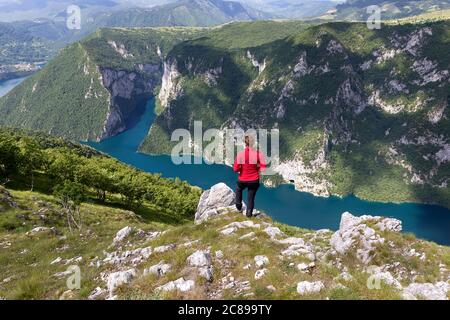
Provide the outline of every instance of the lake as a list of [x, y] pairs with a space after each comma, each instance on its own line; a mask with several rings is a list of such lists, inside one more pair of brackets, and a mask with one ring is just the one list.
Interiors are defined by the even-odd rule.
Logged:
[[0, 97], [4, 96], [16, 86], [26, 79], [28, 77], [24, 77], [20, 78], [17, 78], [9, 80], [4, 81], [0, 81]]
[[[296, 191], [292, 185], [283, 185], [276, 188], [270, 188], [262, 187], [258, 192], [256, 199], [256, 208], [267, 212], [274, 220], [291, 225], [309, 229], [319, 229], [326, 228], [334, 230], [338, 230], [341, 214], [347, 211], [355, 215], [371, 214], [397, 218], [403, 222], [403, 228], [405, 232], [411, 232], [421, 238], [433, 241], [441, 244], [450, 245], [450, 210], [439, 206], [408, 203], [397, 204], [366, 201], [350, 196], [344, 198], [334, 197], [327, 198], [317, 197], [310, 194]], [[219, 182], [223, 182], [235, 189], [236, 176], [230, 167], [222, 165], [173, 165], [170, 156], [155, 156], [142, 154], [137, 152], [139, 146], [146, 136], [155, 117], [153, 101], [149, 101], [145, 108], [145, 112], [134, 127], [121, 134], [98, 143], [93, 141], [87, 144], [122, 161], [140, 169], [152, 173], [161, 173], [163, 177], [173, 178], [177, 177], [201, 188], [206, 189]]]

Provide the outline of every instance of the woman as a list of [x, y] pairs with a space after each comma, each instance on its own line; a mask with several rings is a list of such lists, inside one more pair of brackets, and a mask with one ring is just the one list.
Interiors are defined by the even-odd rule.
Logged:
[[260, 186], [260, 173], [266, 169], [265, 159], [263, 153], [253, 149], [253, 138], [250, 136], [245, 136], [245, 150], [239, 152], [234, 163], [234, 167], [233, 168], [235, 172], [239, 173], [236, 192], [236, 208], [240, 211], [242, 211], [242, 194], [244, 189], [248, 188], [248, 196], [246, 216], [251, 218], [253, 214], [254, 204], [256, 193]]

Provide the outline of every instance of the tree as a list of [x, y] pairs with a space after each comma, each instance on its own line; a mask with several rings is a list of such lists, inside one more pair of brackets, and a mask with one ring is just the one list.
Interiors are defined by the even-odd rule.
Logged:
[[15, 140], [6, 134], [1, 134], [0, 137], [0, 183], [5, 184], [9, 182], [13, 175], [17, 174], [20, 166], [20, 150]]
[[61, 184], [57, 185], [54, 189], [54, 195], [64, 210], [66, 214], [69, 229], [72, 233], [73, 227], [74, 227], [80, 230], [82, 229], [82, 220], [80, 208], [82, 202], [86, 201], [86, 190], [85, 186], [79, 183], [69, 181], [65, 181]]
[[35, 171], [40, 169], [43, 165], [44, 159], [43, 153], [36, 141], [34, 139], [27, 137], [23, 137], [20, 141], [19, 145], [21, 153], [21, 162], [20, 171], [22, 175], [26, 177], [29, 176], [31, 181], [30, 182], [30, 186], [32, 192], [34, 188], [34, 175]]

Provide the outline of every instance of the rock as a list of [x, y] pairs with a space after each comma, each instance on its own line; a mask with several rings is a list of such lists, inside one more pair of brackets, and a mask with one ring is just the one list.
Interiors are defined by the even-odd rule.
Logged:
[[105, 298], [107, 294], [107, 291], [99, 287], [98, 287], [94, 289], [88, 297], [88, 300], [96, 300], [101, 298]]
[[235, 222], [231, 223], [223, 228], [221, 231], [221, 234], [225, 235], [229, 235], [235, 232], [239, 229], [248, 228], [254, 228], [258, 229], [262, 226], [260, 224], [256, 224], [252, 221], [248, 220], [248, 221], [239, 222]]
[[302, 281], [304, 282], [299, 282], [297, 285], [297, 292], [301, 295], [306, 295], [318, 293], [325, 288], [322, 282], [320, 281], [311, 282], [307, 281]]
[[7, 189], [2, 186], [0, 186], [0, 209], [2, 208], [1, 204], [5, 204], [7, 206], [11, 208], [18, 208], [18, 204], [15, 202], [13, 197]]
[[187, 292], [193, 289], [195, 285], [194, 281], [192, 280], [185, 280], [184, 278], [180, 278], [178, 279], [170, 282], [162, 286], [156, 288], [156, 290], [161, 291], [170, 291], [177, 290], [181, 292]]
[[353, 276], [347, 272], [343, 272], [333, 280], [343, 280], [348, 282], [353, 280]]
[[171, 270], [172, 266], [170, 264], [166, 264], [162, 261], [155, 265], [148, 268], [143, 271], [144, 276], [150, 274], [155, 275], [159, 277], [162, 276]]
[[450, 284], [447, 282], [439, 282], [435, 284], [429, 283], [411, 283], [408, 287], [404, 288], [402, 295], [404, 299], [409, 300], [425, 299], [426, 300], [448, 300], [448, 293], [450, 289]]
[[386, 271], [381, 271], [381, 268], [377, 267], [370, 269], [371, 276], [368, 281], [368, 284], [373, 286], [379, 284], [383, 282], [388, 285], [400, 290], [402, 287], [401, 283], [396, 279], [394, 278], [390, 272]]
[[75, 294], [72, 290], [68, 290], [64, 292], [59, 298], [59, 300], [71, 300], [75, 298]]
[[27, 232], [26, 231], [26, 235], [30, 236], [35, 235], [41, 233], [48, 233], [52, 231], [53, 230], [52, 228], [44, 227], [37, 227], [33, 229]]
[[199, 202], [195, 216], [195, 221], [200, 222], [204, 221], [211, 217], [219, 214], [218, 209], [231, 206], [235, 204], [235, 195], [232, 189], [223, 183], [215, 184], [210, 190], [205, 191], [202, 195]]
[[198, 270], [200, 276], [204, 278], [209, 282], [212, 282], [213, 278], [213, 273], [214, 269], [213, 266], [209, 265], [211, 266], [200, 267]]
[[251, 264], [247, 264], [246, 265], [245, 264], [243, 268], [244, 270], [248, 270], [253, 266]]
[[259, 280], [260, 279], [266, 274], [268, 270], [265, 268], [263, 269], [257, 270], [254, 276], [255, 280]]
[[135, 265], [137, 265], [143, 262], [151, 256], [152, 252], [152, 247], [147, 247], [145, 248], [138, 248], [133, 250], [129, 250], [124, 252], [118, 252], [118, 251], [106, 254], [106, 258], [102, 260], [105, 263], [116, 265], [122, 265], [128, 263]]
[[376, 222], [376, 227], [380, 230], [385, 230], [398, 232], [401, 228], [401, 222], [396, 219], [368, 216], [356, 217], [347, 212], [342, 215], [339, 230], [334, 233], [331, 238], [330, 244], [334, 250], [340, 254], [345, 254], [352, 250], [356, 251], [356, 255], [361, 262], [367, 264], [373, 259], [372, 254], [376, 245], [384, 243], [385, 239], [380, 236], [374, 229], [368, 226], [365, 222]]
[[276, 289], [273, 285], [269, 285], [265, 288], [268, 290], [274, 292], [276, 291]]
[[222, 251], [220, 250], [219, 250], [215, 252], [215, 257], [218, 259], [222, 259], [224, 256]]
[[255, 236], [255, 232], [252, 232], [248, 233], [240, 237], [239, 240], [242, 240], [254, 237]]
[[264, 230], [270, 237], [271, 238], [276, 238], [278, 236], [282, 237], [285, 236], [284, 234], [279, 228], [271, 226], [272, 227], [268, 227], [265, 229]]
[[315, 263], [313, 262], [312, 262], [308, 264], [304, 263], [301, 263], [297, 265], [297, 269], [302, 272], [308, 272], [315, 267]]
[[154, 248], [153, 252], [154, 251], [156, 253], [162, 253], [166, 252], [175, 248], [177, 246], [174, 244], [170, 244], [168, 245], [161, 246]]
[[265, 256], [259, 255], [254, 257], [255, 264], [257, 268], [260, 268], [268, 264], [269, 263], [269, 259]]
[[59, 257], [57, 258], [50, 263], [50, 265], [52, 265], [60, 263], [62, 260], [62, 259], [63, 258]]
[[212, 261], [209, 251], [200, 251], [200, 250], [195, 252], [187, 258], [187, 260], [188, 264], [192, 267], [201, 267], [210, 266]]
[[113, 240], [113, 245], [116, 245], [120, 243], [121, 242], [133, 232], [133, 228], [128, 226], [118, 231], [114, 239]]
[[122, 271], [116, 272], [109, 274], [108, 278], [107, 279], [107, 285], [110, 297], [112, 297], [114, 292], [116, 288], [124, 284], [127, 284], [131, 282], [135, 277], [137, 273], [135, 269], [134, 268], [126, 271]]

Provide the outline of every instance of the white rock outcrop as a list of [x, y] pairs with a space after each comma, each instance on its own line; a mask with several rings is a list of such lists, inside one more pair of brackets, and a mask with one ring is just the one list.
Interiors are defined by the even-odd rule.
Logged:
[[311, 282], [307, 281], [302, 281], [297, 284], [297, 292], [301, 295], [306, 295], [318, 293], [325, 288], [324, 284], [320, 281]]
[[195, 216], [195, 221], [200, 222], [204, 221], [211, 217], [219, 214], [218, 209], [227, 207], [231, 206], [235, 204], [235, 195], [232, 189], [223, 183], [215, 184], [210, 190], [205, 191], [202, 195], [199, 202]]
[[126, 271], [122, 271], [116, 272], [109, 274], [108, 278], [107, 279], [107, 285], [110, 297], [112, 297], [114, 292], [116, 288], [124, 284], [128, 284], [129, 283], [136, 277], [137, 273], [137, 272], [134, 268]]
[[127, 226], [122, 229], [118, 231], [114, 239], [113, 240], [113, 245], [116, 245], [120, 243], [121, 242], [133, 232], [133, 228]]
[[435, 284], [429, 283], [411, 283], [408, 287], [404, 288], [402, 295], [404, 299], [409, 300], [425, 299], [426, 300], [448, 300], [448, 294], [450, 290], [450, 284], [447, 282], [439, 282]]
[[374, 228], [368, 226], [365, 222], [370, 222], [375, 223], [375, 227], [382, 231], [388, 231], [399, 232], [402, 230], [401, 221], [395, 219], [370, 216], [364, 215], [366, 216], [357, 217], [347, 212], [342, 215], [339, 230], [334, 233], [331, 238], [330, 244], [334, 250], [340, 254], [345, 254], [354, 249], [358, 258], [363, 263], [367, 264], [373, 259], [372, 255], [376, 245], [383, 244], [385, 240], [378, 234]]
[[172, 269], [172, 265], [164, 263], [162, 260], [161, 262], [156, 265], [152, 266], [148, 268], [143, 271], [144, 276], [147, 275], [155, 275], [159, 277], [162, 276], [167, 273]]
[[180, 278], [178, 279], [170, 282], [162, 286], [156, 288], [157, 291], [172, 291], [176, 290], [182, 292], [187, 292], [192, 290], [195, 286], [195, 284], [193, 280], [185, 280], [184, 278]]

